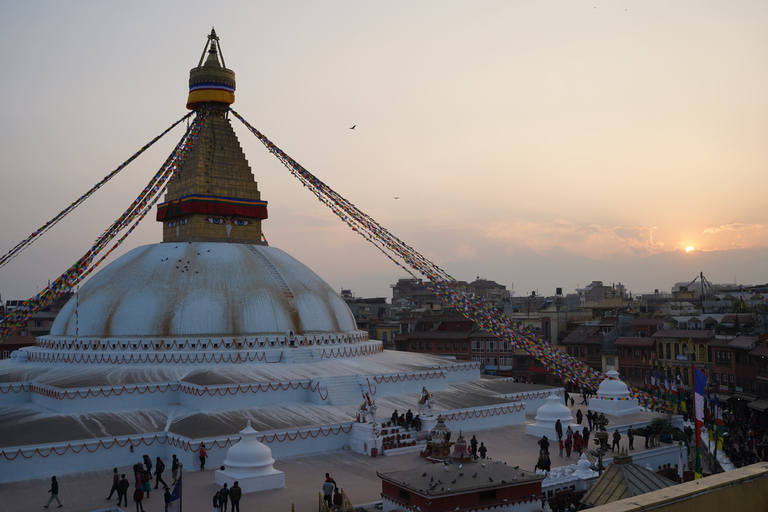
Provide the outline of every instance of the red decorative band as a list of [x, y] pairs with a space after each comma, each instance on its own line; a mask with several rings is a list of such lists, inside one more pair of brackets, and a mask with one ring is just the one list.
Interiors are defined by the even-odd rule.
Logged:
[[197, 213], [220, 215], [231, 215], [249, 218], [267, 219], [268, 217], [266, 201], [193, 194], [159, 204], [156, 218], [159, 222]]

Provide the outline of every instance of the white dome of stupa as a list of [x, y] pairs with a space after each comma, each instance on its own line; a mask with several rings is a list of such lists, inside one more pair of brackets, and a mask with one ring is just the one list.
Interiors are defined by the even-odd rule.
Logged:
[[611, 370], [606, 373], [607, 378], [600, 384], [597, 393], [598, 397], [615, 398], [626, 398], [630, 397], [630, 394], [626, 384], [621, 381], [619, 373], [614, 370]]
[[561, 398], [554, 394], [551, 394], [547, 399], [547, 403], [539, 408], [535, 417], [538, 423], [544, 422], [547, 423], [551, 422], [553, 424], [560, 418], [564, 430], [572, 421], [571, 410], [563, 404]]
[[47, 338], [76, 336], [80, 339], [117, 339], [131, 337], [146, 339], [284, 336], [288, 333], [316, 337], [360, 334], [351, 311], [338, 294], [314, 272], [293, 257], [275, 247], [232, 243], [171, 243], [141, 246], [131, 251], [97, 273], [79, 290], [77, 299], [70, 300], [57, 317]]
[[285, 478], [284, 473], [275, 469], [271, 449], [258, 440], [258, 432], [251, 427], [249, 420], [246, 427], [240, 431], [241, 440], [228, 449], [226, 458], [223, 463], [225, 469], [217, 470], [215, 480], [218, 485], [222, 485], [226, 483], [231, 486], [238, 481], [244, 493], [285, 487]]
[[240, 433], [242, 437], [240, 441], [229, 448], [224, 462], [227, 472], [231, 474], [239, 473], [246, 474], [250, 476], [261, 473], [265, 470], [271, 470], [275, 460], [273, 459], [271, 449], [258, 440], [258, 432], [251, 427], [249, 420], [246, 427]]

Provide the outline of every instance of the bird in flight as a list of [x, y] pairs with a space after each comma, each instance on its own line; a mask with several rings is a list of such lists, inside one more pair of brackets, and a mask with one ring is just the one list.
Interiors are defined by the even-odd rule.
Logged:
[[394, 196], [394, 199], [399, 199], [399, 196]]
[[356, 124], [351, 127], [348, 129], [354, 130], [356, 126]]

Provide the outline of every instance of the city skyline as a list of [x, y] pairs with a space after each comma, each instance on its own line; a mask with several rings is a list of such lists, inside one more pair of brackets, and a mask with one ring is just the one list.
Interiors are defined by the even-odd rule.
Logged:
[[[0, 24], [5, 49], [0, 94], [4, 114], [0, 120], [2, 254], [54, 216], [184, 113], [189, 69], [196, 65], [211, 25], [217, 28], [226, 64], [238, 74], [235, 110], [302, 165], [458, 280], [491, 279], [524, 296], [534, 290], [550, 296], [558, 286], [566, 293], [595, 280], [622, 283], [633, 293], [668, 291], [674, 283], [693, 279], [701, 272], [714, 283], [762, 284], [768, 282], [768, 221], [761, 204], [767, 184], [763, 138], [768, 122], [768, 71], [762, 64], [767, 48], [768, 4], [753, 2], [510, 2], [446, 2], [363, 4], [354, 2], [310, 3], [231, 3], [226, 9], [203, 2], [115, 5], [92, 2], [7, 6]], [[335, 289], [350, 289], [358, 296], [391, 296], [389, 285], [407, 275], [353, 233], [302, 188], [236, 119], [231, 120], [271, 214], [263, 226], [267, 240], [311, 267]], [[2, 299], [29, 298], [74, 263], [138, 194], [182, 135], [178, 127], [27, 251], [0, 270]], [[161, 240], [161, 225], [148, 217], [107, 263], [129, 249]]]

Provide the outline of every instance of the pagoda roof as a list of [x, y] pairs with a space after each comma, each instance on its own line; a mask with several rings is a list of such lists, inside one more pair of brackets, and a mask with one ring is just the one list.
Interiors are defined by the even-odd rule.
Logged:
[[606, 310], [622, 309], [627, 306], [627, 301], [623, 298], [625, 297], [615, 296], [612, 297], [606, 297], [600, 302], [592, 306], [591, 305], [591, 309]]
[[615, 457], [613, 462], [609, 465], [600, 477], [581, 499], [582, 504], [590, 503], [595, 507], [676, 485], [672, 481], [632, 462], [632, 457], [624, 455]]

